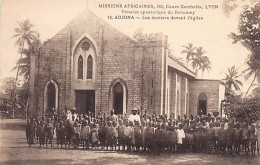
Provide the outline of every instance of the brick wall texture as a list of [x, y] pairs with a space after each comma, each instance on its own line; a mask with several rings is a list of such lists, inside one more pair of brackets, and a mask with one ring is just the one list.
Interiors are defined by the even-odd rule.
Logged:
[[207, 112], [209, 112], [220, 111], [219, 94], [219, 90], [220, 82], [217, 80], [195, 80], [194, 82], [193, 80], [190, 86], [191, 90], [190, 91], [190, 109], [191, 113], [196, 115], [198, 112], [198, 98], [201, 93], [205, 93], [207, 97]]
[[[148, 35], [141, 40], [135, 40], [120, 32], [99, 18], [89, 11], [85, 11], [73, 20], [64, 28], [53, 37], [44, 43], [40, 49], [40, 54], [32, 59], [32, 68], [30, 85], [29, 112], [30, 116], [40, 116], [44, 114], [47, 100], [46, 95], [46, 84], [51, 81], [57, 85], [58, 97], [58, 106], [56, 110], [60, 115], [64, 114], [64, 106], [75, 107], [75, 89], [90, 90], [95, 90], [95, 112], [109, 112], [111, 105], [111, 89], [113, 86], [113, 82], [119, 82], [124, 85], [126, 92], [126, 112], [131, 114], [131, 109], [136, 107], [142, 111], [147, 110], [149, 114], [165, 112], [166, 88], [166, 82], [167, 68], [165, 60], [167, 59], [167, 37], [161, 34], [154, 34]], [[80, 49], [80, 44], [84, 41], [88, 41], [95, 52], [94, 55], [94, 79], [90, 80], [83, 80], [79, 82], [75, 78], [76, 71], [72, 65], [75, 65], [74, 56], [77, 49]], [[189, 78], [188, 87], [190, 100], [188, 109], [192, 109], [196, 108], [196, 98], [201, 91], [206, 91], [209, 98], [209, 111], [213, 111], [219, 103], [214, 101], [218, 99], [217, 82], [195, 81], [191, 82], [194, 78]], [[183, 111], [185, 99], [185, 74], [178, 72], [177, 77], [177, 87], [180, 91], [180, 110]], [[174, 113], [176, 89], [176, 72], [171, 72], [171, 88], [169, 93], [171, 100], [169, 105], [170, 113]], [[184, 116], [184, 111], [180, 115]]]

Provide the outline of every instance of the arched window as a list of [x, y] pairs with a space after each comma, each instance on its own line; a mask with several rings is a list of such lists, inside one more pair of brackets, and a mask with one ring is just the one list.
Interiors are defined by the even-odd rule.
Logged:
[[78, 59], [78, 79], [83, 79], [83, 59], [81, 55], [80, 55]]
[[87, 79], [92, 79], [93, 65], [93, 60], [91, 55], [89, 55], [87, 61]]
[[47, 111], [48, 113], [51, 112], [52, 109], [55, 108], [56, 96], [56, 91], [55, 87], [53, 83], [49, 83], [47, 87]]

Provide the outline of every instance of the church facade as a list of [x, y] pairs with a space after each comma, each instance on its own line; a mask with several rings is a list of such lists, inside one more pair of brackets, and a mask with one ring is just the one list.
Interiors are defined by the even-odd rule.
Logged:
[[143, 112], [146, 111], [150, 114], [163, 114], [179, 116], [201, 113], [206, 114], [210, 112], [220, 111], [220, 104], [222, 99], [224, 99], [224, 87], [219, 80], [205, 80], [197, 79], [193, 72], [169, 55], [167, 36], [160, 33], [143, 35], [142, 39], [136, 40], [122, 33], [98, 17], [90, 11], [85, 11], [73, 20], [64, 28], [48, 41], [44, 42], [40, 49], [40, 54], [31, 57], [31, 68], [29, 100], [29, 116], [37, 117], [47, 113], [53, 108], [60, 115], [64, 114], [65, 106], [76, 107], [78, 113], [85, 113], [89, 111], [95, 114], [99, 112], [108, 112], [113, 108], [116, 114], [120, 114], [131, 113], [131, 109], [136, 108]]

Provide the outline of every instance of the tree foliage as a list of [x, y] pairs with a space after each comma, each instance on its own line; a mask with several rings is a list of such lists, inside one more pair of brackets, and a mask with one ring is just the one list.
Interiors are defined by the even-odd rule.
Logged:
[[181, 51], [183, 52], [180, 53], [185, 54], [186, 54], [186, 58], [187, 68], [189, 63], [196, 53], [195, 54], [196, 47], [194, 47], [192, 43], [188, 43], [188, 45], [186, 46], [181, 46], [185, 49]]
[[240, 21], [238, 27], [238, 34], [234, 33], [231, 33], [230, 36], [233, 40], [233, 43], [237, 43], [239, 41], [248, 49], [252, 52], [256, 52], [260, 51], [259, 47], [260, 41], [260, 33], [259, 29], [260, 17], [260, 2], [253, 7], [244, 8], [246, 9], [241, 13], [240, 17]]
[[230, 118], [236, 118], [237, 121], [243, 122], [245, 121], [249, 123], [252, 122], [254, 122], [260, 119], [260, 99], [257, 97], [250, 97], [244, 98], [240, 96], [231, 96], [228, 98], [229, 104], [226, 105], [225, 112]]
[[245, 74], [245, 79], [247, 80], [251, 77], [253, 76], [253, 79], [245, 95], [246, 96], [257, 78], [260, 79], [260, 3], [258, 3], [251, 7], [247, 6], [244, 7], [244, 11], [241, 13], [240, 17], [240, 21], [238, 27], [238, 33], [230, 33], [229, 37], [233, 39], [233, 43], [241, 42], [251, 53], [248, 57], [246, 61], [246, 63], [248, 67], [243, 73]]
[[[16, 65], [13, 70], [17, 70], [16, 76], [15, 78], [15, 82], [13, 85], [13, 90], [17, 92], [17, 82], [21, 81], [19, 76], [22, 76], [23, 83], [23, 90], [19, 90], [18, 91], [22, 91], [23, 93], [24, 94], [19, 93], [19, 97], [23, 99], [22, 102], [26, 104], [22, 104], [24, 109], [27, 109], [27, 102], [28, 96], [29, 82], [31, 63], [31, 56], [33, 55], [37, 55], [38, 53], [39, 48], [41, 44], [39, 37], [39, 33], [36, 33], [38, 32], [32, 30], [32, 29], [34, 25], [30, 23], [30, 20], [26, 20], [24, 21], [17, 22], [18, 26], [14, 29], [14, 33], [13, 37], [17, 39], [15, 43], [16, 46], [18, 46], [18, 52], [20, 53], [20, 57], [17, 62]], [[16, 112], [17, 108], [14, 104], [13, 106], [10, 107], [14, 108], [11, 110]], [[14, 117], [14, 113], [13, 112], [13, 117]]]
[[181, 46], [185, 49], [183, 50], [182, 50], [181, 54], [186, 54], [186, 61], [187, 67], [189, 66], [189, 62], [191, 62], [190, 64], [193, 70], [198, 74], [199, 71], [201, 71], [201, 78], [203, 78], [203, 75], [206, 70], [209, 72], [211, 69], [211, 62], [208, 57], [209, 56], [203, 55], [207, 53], [206, 52], [202, 47], [195, 47], [192, 43], [188, 43], [188, 45], [186, 46]]
[[[18, 76], [21, 75], [23, 75], [28, 77], [28, 74], [26, 75], [26, 70], [31, 66], [27, 65], [30, 61], [29, 55], [25, 48], [25, 46], [27, 46], [29, 51], [31, 49], [32, 43], [36, 41], [37, 37], [36, 36], [38, 33], [32, 30], [31, 30], [34, 25], [29, 22], [31, 21], [27, 20], [26, 20], [24, 21], [17, 22], [18, 25], [19, 26], [14, 29], [15, 34], [14, 32], [13, 38], [15, 38], [17, 39], [15, 43], [16, 46], [18, 46], [18, 49], [20, 54], [20, 58], [17, 63], [16, 69], [17, 69], [16, 79], [14, 89], [16, 86], [16, 84], [18, 80]], [[25, 55], [24, 59], [23, 56], [23, 55]], [[19, 72], [21, 72], [22, 70], [22, 73]], [[21, 68], [21, 71], [20, 70]]]
[[260, 1], [258, 0], [223, 0], [222, 3], [222, 7], [223, 11], [226, 16], [230, 16], [231, 13], [237, 9], [245, 7], [248, 7], [249, 5], [253, 5], [258, 2]]
[[194, 54], [192, 59], [190, 60], [192, 61], [191, 64], [192, 68], [197, 74], [200, 69], [202, 72], [202, 76], [203, 78], [203, 74], [206, 69], [209, 73], [209, 71], [211, 68], [211, 63], [208, 57], [205, 55], [203, 54], [206, 54], [206, 50], [205, 52], [202, 47], [198, 47], [200, 48], [197, 48], [195, 54]]
[[230, 68], [228, 68], [228, 72], [224, 74], [227, 76], [223, 79], [224, 84], [226, 88], [226, 93], [230, 94], [234, 94], [233, 89], [237, 91], [240, 91], [241, 89], [240, 87], [244, 86], [243, 85], [241, 81], [238, 79], [242, 76], [241, 75], [235, 65]]
[[7, 78], [6, 78], [2, 81], [2, 85], [0, 88], [0, 108], [1, 114], [5, 114], [5, 117], [9, 117], [8, 118], [12, 116], [13, 110], [16, 110], [14, 111], [14, 115], [16, 118], [20, 118], [25, 116], [25, 113], [24, 108], [26, 104], [24, 92], [24, 86], [19, 87], [17, 88], [13, 88], [13, 87], [15, 84], [15, 78], [11, 77]]

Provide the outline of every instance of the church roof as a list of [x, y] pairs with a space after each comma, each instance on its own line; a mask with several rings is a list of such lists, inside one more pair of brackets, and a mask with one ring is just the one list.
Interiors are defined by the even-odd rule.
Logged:
[[96, 40], [99, 34], [97, 34], [97, 31], [92, 29], [97, 29], [101, 31], [101, 28], [104, 28], [107, 33], [107, 31], [111, 31], [114, 33], [118, 35], [123, 36], [123, 38], [132, 41], [130, 42], [135, 42], [137, 41], [133, 38], [129, 36], [112, 26], [104, 20], [99, 17], [91, 11], [88, 9], [84, 11], [77, 16], [71, 21], [61, 30], [55, 35], [50, 39], [44, 42], [43, 45], [44, 45], [50, 41], [57, 38], [61, 38], [62, 34], [68, 34], [68, 30], [69, 31], [71, 35], [72, 45], [76, 42], [79, 37], [86, 33], [87, 33], [91, 36]]
[[[91, 36], [97, 41], [98, 41], [101, 34], [99, 34], [99, 28], [100, 29], [102, 29], [108, 34], [107, 32], [112, 32], [111, 34], [114, 38], [116, 34], [117, 35], [123, 38], [121, 39], [127, 40], [131, 42], [138, 43], [136, 42], [138, 41], [131, 37], [120, 31], [99, 17], [91, 11], [87, 9], [76, 17], [66, 25], [66, 26], [50, 39], [44, 42], [42, 46], [51, 41], [55, 46], [55, 42], [59, 42], [63, 40], [67, 40], [63, 37], [69, 37], [70, 39], [71, 45], [74, 45], [77, 40], [84, 34], [87, 33]], [[196, 74], [184, 65], [179, 61], [170, 57], [167, 57], [167, 62], [169, 67], [170, 67], [186, 74], [194, 78], [196, 78]], [[98, 30], [92, 30], [94, 29], [98, 29]]]
[[196, 78], [196, 74], [188, 68], [185, 66], [179, 61], [175, 59], [170, 56], [168, 56], [167, 60], [168, 60], [167, 62], [169, 67], [173, 68], [190, 76], [194, 78]]

